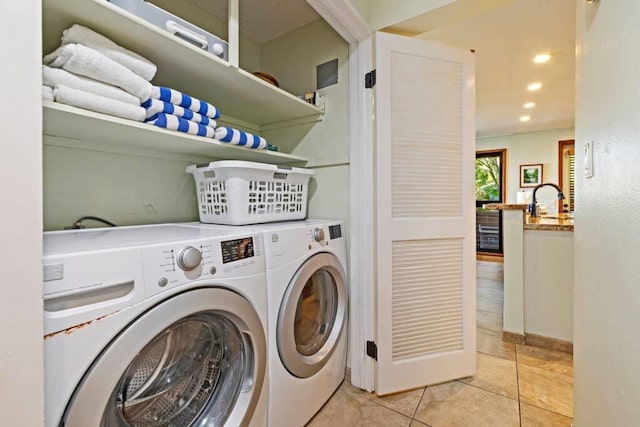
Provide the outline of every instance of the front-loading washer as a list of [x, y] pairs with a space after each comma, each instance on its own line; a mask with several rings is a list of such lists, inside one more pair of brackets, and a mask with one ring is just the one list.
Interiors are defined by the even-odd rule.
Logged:
[[220, 230], [190, 227], [173, 224], [50, 232], [44, 233], [45, 421], [46, 426], [84, 427], [91, 426], [267, 426], [268, 381], [267, 356], [267, 298], [265, 290], [265, 266], [261, 234], [247, 230]]
[[255, 226], [263, 231], [267, 273], [269, 378], [270, 378], [269, 425], [280, 427], [300, 427], [307, 423], [326, 402], [340, 385], [344, 378], [347, 346], [348, 291], [346, 246], [343, 226], [340, 221], [326, 220], [306, 220]]

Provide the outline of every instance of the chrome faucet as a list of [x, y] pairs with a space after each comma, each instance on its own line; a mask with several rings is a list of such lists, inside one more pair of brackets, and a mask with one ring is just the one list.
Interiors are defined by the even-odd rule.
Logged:
[[543, 183], [538, 185], [534, 188], [531, 202], [529, 205], [529, 211], [532, 217], [537, 217], [536, 197], [536, 193], [538, 189], [544, 186], [551, 186], [555, 188], [558, 192], [558, 200], [562, 200], [566, 198], [565, 197], [562, 191], [559, 186], [553, 183]]

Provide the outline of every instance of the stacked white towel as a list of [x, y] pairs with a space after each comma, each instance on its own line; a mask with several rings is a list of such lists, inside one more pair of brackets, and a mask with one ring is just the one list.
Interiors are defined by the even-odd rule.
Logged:
[[48, 101], [54, 101], [53, 88], [49, 86], [43, 84], [42, 87], [42, 99]]
[[98, 95], [134, 105], [139, 106], [141, 101], [133, 95], [117, 87], [71, 73], [60, 68], [53, 68], [43, 65], [42, 69], [43, 73], [43, 84], [52, 87], [59, 85], [64, 85], [71, 88]]
[[255, 149], [265, 149], [268, 145], [265, 138], [229, 127], [217, 127], [215, 133], [215, 139], [232, 144]]
[[55, 68], [62, 68], [71, 73], [83, 76], [109, 84], [120, 88], [128, 92], [143, 101], [150, 99], [152, 85], [147, 81], [124, 66], [114, 61], [97, 51], [79, 44], [68, 44], [60, 47], [52, 53], [44, 57], [45, 65]]
[[102, 96], [80, 90], [71, 88], [61, 84], [55, 87], [53, 94], [55, 101], [92, 111], [141, 122], [144, 121], [146, 113], [142, 107], [133, 105], [123, 102]]
[[[137, 121], [145, 121], [147, 111], [139, 105], [150, 98], [152, 86], [149, 82], [156, 72], [156, 66], [142, 56], [123, 48], [107, 38], [85, 27], [76, 24], [63, 32], [62, 45], [57, 49], [43, 58], [43, 84], [52, 88], [53, 100], [85, 109]], [[49, 94], [43, 90], [43, 98], [51, 99]]]
[[149, 81], [155, 76], [157, 69], [155, 64], [138, 54], [122, 47], [100, 34], [86, 27], [76, 24], [63, 31], [62, 40], [62, 44], [80, 44], [93, 49], [101, 53], [116, 62], [124, 66], [136, 74]]

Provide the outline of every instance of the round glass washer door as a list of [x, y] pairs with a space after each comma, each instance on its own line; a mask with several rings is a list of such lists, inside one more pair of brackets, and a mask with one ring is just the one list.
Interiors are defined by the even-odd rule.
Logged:
[[76, 391], [65, 413], [65, 426], [138, 427], [203, 426], [248, 425], [255, 409], [263, 383], [266, 361], [266, 342], [261, 321], [250, 303], [235, 293], [223, 289], [203, 288], [177, 295], [148, 311], [120, 334], [107, 348], [86, 374]]
[[307, 260], [298, 270], [289, 284], [280, 307], [276, 332], [278, 351], [283, 364], [290, 373], [301, 378], [310, 377], [319, 371], [327, 362], [335, 350], [346, 323], [347, 299], [346, 276], [339, 260], [335, 255], [327, 253], [318, 253]]

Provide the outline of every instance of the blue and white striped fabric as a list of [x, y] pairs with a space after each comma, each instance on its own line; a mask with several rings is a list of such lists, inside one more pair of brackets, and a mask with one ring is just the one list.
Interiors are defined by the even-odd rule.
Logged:
[[260, 149], [267, 147], [267, 141], [262, 137], [228, 127], [218, 127], [215, 131], [215, 139], [224, 142], [249, 148]]
[[147, 110], [146, 117], [149, 121], [155, 119], [159, 113], [164, 113], [173, 115], [197, 123], [214, 128], [218, 125], [215, 120], [177, 105], [151, 98], [140, 105]]
[[147, 122], [155, 126], [199, 136], [213, 138], [214, 136], [214, 129], [182, 118], [168, 114], [158, 113], [154, 119], [146, 119]]
[[173, 89], [165, 87], [153, 86], [152, 89], [151, 98], [156, 99], [180, 106], [210, 118], [216, 119], [220, 117], [220, 111], [212, 105], [208, 103]]

